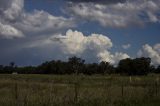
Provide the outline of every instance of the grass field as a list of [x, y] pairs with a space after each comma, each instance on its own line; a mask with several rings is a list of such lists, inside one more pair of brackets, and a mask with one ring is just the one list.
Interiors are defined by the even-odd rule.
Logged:
[[140, 77], [124, 77], [116, 75], [108, 76], [104, 76], [98, 75], [90, 76], [78, 75], [80, 76], [72, 75], [64, 75], [60, 76], [56, 75], [0, 75], [0, 106], [160, 106], [160, 85], [159, 80], [160, 76], [156, 75], [152, 75]]

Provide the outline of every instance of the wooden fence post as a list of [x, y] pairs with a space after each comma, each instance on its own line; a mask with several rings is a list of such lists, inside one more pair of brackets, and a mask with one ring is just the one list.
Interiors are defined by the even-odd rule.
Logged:
[[123, 82], [121, 87], [122, 99], [124, 96], [124, 87]]

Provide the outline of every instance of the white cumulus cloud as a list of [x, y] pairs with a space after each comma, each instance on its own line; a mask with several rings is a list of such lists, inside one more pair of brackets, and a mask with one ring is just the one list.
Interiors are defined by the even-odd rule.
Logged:
[[113, 53], [110, 52], [111, 47], [112, 49], [113, 44], [111, 40], [111, 39], [104, 35], [100, 34], [96, 34], [94, 33], [90, 35], [85, 35], [81, 32], [77, 31], [74, 31], [70, 29], [65, 33], [67, 34], [61, 34], [53, 35], [47, 38], [46, 37], [38, 40], [37, 41], [29, 42], [29, 44], [25, 45], [25, 48], [43, 48], [52, 47], [57, 54], [56, 50], [58, 49], [58, 55], [59, 55], [65, 58], [67, 57], [76, 56], [80, 57], [84, 59], [88, 62], [96, 62], [105, 61], [115, 65], [122, 59], [128, 58], [130, 57], [128, 54], [119, 52]]
[[[83, 32], [68, 30], [65, 35], [61, 35], [59, 45], [62, 50], [62, 51], [64, 54], [73, 55], [84, 57], [89, 57], [93, 59], [94, 58], [99, 61], [104, 61], [109, 62], [113, 64], [117, 64], [121, 59], [129, 58], [129, 56], [127, 54], [123, 53], [119, 53], [117, 52], [114, 54], [111, 53], [110, 50], [111, 49], [113, 45], [111, 39], [110, 40], [107, 36], [100, 34], [92, 34], [87, 36], [82, 33]], [[53, 37], [51, 40], [53, 41]]]
[[0, 16], [9, 20], [14, 20], [19, 17], [23, 9], [24, 3], [24, 1], [22, 0], [1, 0], [0, 3], [0, 13], [4, 16]]
[[92, 34], [89, 36], [82, 35], [84, 34], [81, 32], [69, 30], [65, 33], [67, 34], [65, 35], [67, 39], [63, 40], [63, 42], [62, 42], [64, 45], [64, 50], [69, 53], [74, 54], [80, 53], [86, 50], [87, 49], [93, 50], [95, 49], [99, 51], [103, 50], [108, 49], [111, 47], [112, 47], [112, 43], [110, 39], [107, 37], [103, 35], [99, 34]]
[[[21, 37], [23, 33], [24, 36], [31, 35], [38, 35], [38, 36], [45, 33], [52, 33], [52, 34], [58, 31], [62, 30], [66, 28], [71, 28], [75, 26], [74, 20], [71, 18], [67, 18], [60, 16], [55, 16], [45, 11], [41, 10], [34, 10], [30, 12], [25, 11], [24, 8], [24, 0], [1, 0], [0, 3], [0, 22], [1, 30], [0, 34], [2, 34], [3, 38], [12, 38], [11, 36], [16, 37], [14, 36]], [[5, 30], [2, 29], [6, 28], [5, 29]]]
[[160, 44], [156, 44], [155, 46], [154, 44], [154, 48], [153, 46], [154, 50], [156, 50], [160, 55]]
[[0, 37], [11, 38], [17, 38], [24, 37], [23, 33], [19, 30], [10, 25], [5, 25], [1, 23], [0, 24]]
[[42, 33], [53, 32], [57, 30], [66, 28], [73, 27], [74, 25], [74, 21], [71, 19], [67, 19], [63, 17], [60, 17], [54, 16], [42, 10], [41, 11], [37, 10], [36, 10], [31, 13], [27, 13], [23, 14], [22, 18], [21, 16], [21, 21], [18, 22], [14, 25], [19, 28], [23, 31], [27, 33], [31, 32], [34, 33]]
[[154, 46], [153, 47], [147, 44], [146, 44], [144, 45], [143, 45], [141, 50], [139, 50], [138, 55], [138, 56], [149, 57], [151, 58], [152, 64], [157, 65], [159, 65], [160, 63], [160, 44], [157, 44]]
[[92, 2], [85, 3], [81, 2], [78, 3], [70, 2], [70, 5], [67, 7], [69, 8], [68, 10], [73, 16], [77, 16], [79, 20], [79, 18], [84, 19], [90, 21], [95, 21], [99, 22], [102, 26], [109, 27], [117, 27], [119, 28], [126, 27], [134, 25], [143, 25], [148, 22], [154, 22], [152, 23], [159, 22], [160, 22], [160, 18], [158, 14], [159, 14], [160, 8], [160, 0], [129, 0], [129, 1], [121, 3], [121, 2], [114, 3], [112, 4], [99, 4]]

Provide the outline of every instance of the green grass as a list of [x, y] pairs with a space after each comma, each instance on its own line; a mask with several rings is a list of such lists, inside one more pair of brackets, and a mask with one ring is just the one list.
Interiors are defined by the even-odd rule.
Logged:
[[90, 76], [78, 75], [80, 76], [72, 75], [60, 75], [62, 76], [54, 75], [0, 75], [0, 106], [160, 106], [160, 85], [159, 81], [160, 76], [156, 75], [152, 75], [139, 77], [135, 76], [130, 79], [130, 77], [114, 75], [108, 76], [107, 75], [103, 76], [99, 75]]

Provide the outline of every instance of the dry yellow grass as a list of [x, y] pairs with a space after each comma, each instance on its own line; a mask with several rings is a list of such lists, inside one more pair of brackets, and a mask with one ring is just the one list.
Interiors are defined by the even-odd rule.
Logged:
[[82, 75], [78, 76], [70, 75], [64, 75], [60, 76], [56, 75], [0, 75], [0, 106], [109, 106], [160, 106], [160, 86], [156, 79], [160, 77], [156, 75], [152, 76], [136, 77], [132, 77], [132, 81], [130, 81], [130, 77], [122, 77], [117, 75], [107, 76], [108, 75], [102, 76], [98, 75], [92, 76], [86, 76]]

